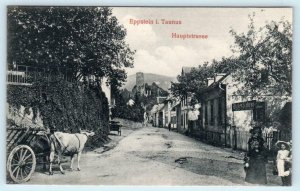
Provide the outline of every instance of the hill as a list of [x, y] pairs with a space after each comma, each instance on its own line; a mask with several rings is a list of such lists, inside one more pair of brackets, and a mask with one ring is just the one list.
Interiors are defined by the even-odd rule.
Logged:
[[[144, 73], [144, 82], [150, 85], [154, 82], [160, 87], [165, 90], [166, 90], [167, 92], [170, 87], [170, 82], [177, 82], [177, 81], [176, 77], [173, 77], [161, 75], [149, 73]], [[132, 91], [132, 88], [135, 86], [136, 82], [136, 75], [134, 74], [127, 77], [127, 81], [123, 87], [121, 87], [130, 91]]]

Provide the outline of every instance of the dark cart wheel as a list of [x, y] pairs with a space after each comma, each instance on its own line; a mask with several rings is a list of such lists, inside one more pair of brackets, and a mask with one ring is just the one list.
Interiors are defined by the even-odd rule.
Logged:
[[29, 146], [25, 145], [19, 145], [12, 150], [7, 160], [7, 170], [9, 173], [10, 177], [14, 182], [21, 183], [28, 181], [35, 170], [36, 164], [36, 157], [33, 151]]

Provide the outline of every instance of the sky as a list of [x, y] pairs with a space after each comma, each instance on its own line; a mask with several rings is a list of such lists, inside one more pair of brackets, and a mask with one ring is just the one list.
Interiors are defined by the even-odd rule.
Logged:
[[[209, 62], [213, 59], [219, 60], [223, 57], [228, 57], [232, 55], [231, 46], [235, 42], [229, 31], [232, 27], [237, 33], [247, 32], [248, 23], [250, 22], [248, 16], [255, 13], [254, 19], [255, 27], [259, 28], [271, 21], [287, 20], [292, 22], [292, 8], [197, 8], [183, 8], [127, 7], [113, 7], [113, 15], [117, 17], [118, 21], [126, 28], [127, 32], [126, 41], [129, 45], [131, 49], [136, 50], [134, 64], [134, 68], [127, 69], [128, 76], [140, 72], [159, 74], [170, 76], [175, 76], [179, 75], [183, 66], [194, 67], [201, 65], [205, 62]], [[190, 39], [172, 38], [172, 33], [181, 34], [190, 34], [207, 35], [207, 38]], [[148, 20], [153, 21], [153, 24], [143, 24], [135, 25], [130, 23], [130, 19], [135, 20]], [[170, 21], [180, 21], [182, 24], [162, 24], [162, 19]], [[160, 24], [155, 24], [157, 20]]]

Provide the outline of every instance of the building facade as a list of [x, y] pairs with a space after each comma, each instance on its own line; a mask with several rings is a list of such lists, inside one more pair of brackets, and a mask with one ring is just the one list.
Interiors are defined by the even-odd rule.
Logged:
[[204, 128], [202, 132], [207, 140], [215, 144], [233, 147], [244, 150], [247, 150], [247, 143], [249, 136], [249, 130], [255, 126], [258, 125], [264, 128], [272, 127], [272, 123], [276, 121], [276, 112], [281, 110], [286, 104], [291, 101], [291, 97], [285, 96], [262, 95], [253, 97], [249, 95], [242, 95], [237, 92], [245, 84], [234, 80], [233, 75], [217, 74], [212, 78], [207, 78], [207, 87], [203, 95], [201, 111], [202, 115], [201, 116], [202, 120], [201, 125]]

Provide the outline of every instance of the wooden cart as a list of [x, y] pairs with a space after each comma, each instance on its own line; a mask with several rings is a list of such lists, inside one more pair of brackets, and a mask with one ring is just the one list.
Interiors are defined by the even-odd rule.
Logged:
[[7, 135], [6, 139], [7, 143], [7, 174], [10, 179], [17, 183], [22, 183], [28, 181], [31, 177], [36, 167], [37, 161], [36, 154], [31, 147], [31, 142], [37, 138], [37, 133], [43, 129], [38, 128], [12, 127], [7, 127]]
[[121, 126], [118, 121], [110, 121], [110, 131], [117, 131], [119, 136], [121, 136], [121, 128], [122, 124]]

